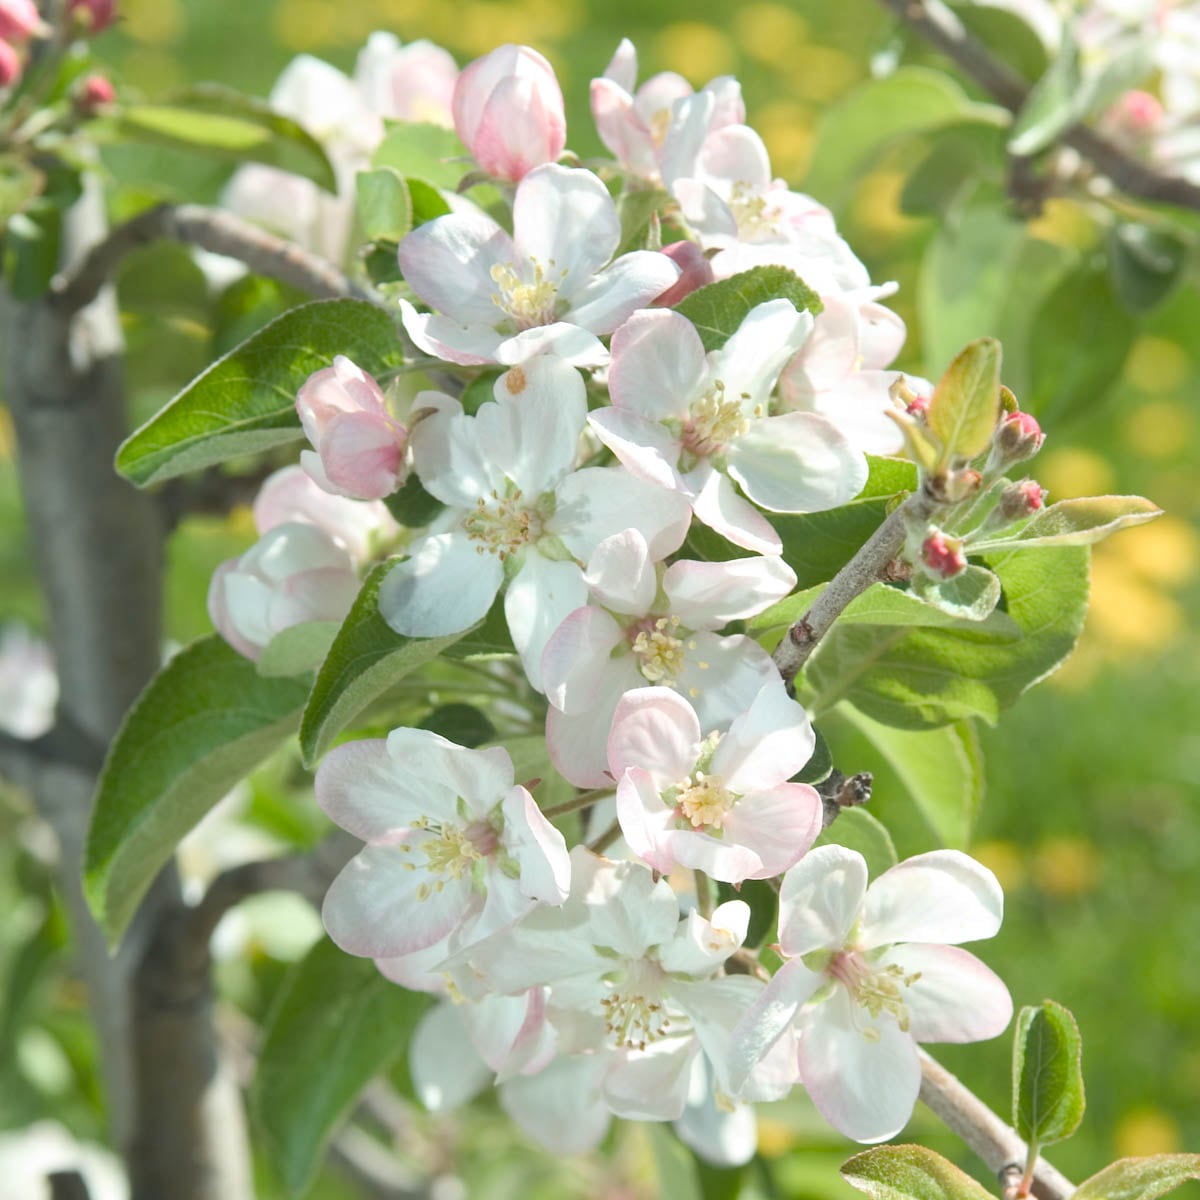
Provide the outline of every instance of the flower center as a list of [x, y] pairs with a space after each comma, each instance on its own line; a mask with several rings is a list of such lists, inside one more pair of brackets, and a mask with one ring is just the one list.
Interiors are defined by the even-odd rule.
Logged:
[[687, 450], [699, 457], [707, 457], [717, 452], [728, 442], [746, 432], [750, 424], [743, 414], [741, 400], [726, 398], [724, 381], [716, 380], [706, 393], [690, 406], [689, 417], [682, 430], [682, 443]]
[[645, 1050], [648, 1045], [661, 1037], [667, 1036], [671, 1024], [662, 1002], [662, 971], [654, 964], [642, 960], [630, 964], [630, 968], [624, 980], [600, 1001], [608, 1034], [612, 1037], [614, 1046], [619, 1049]]
[[644, 622], [632, 640], [632, 648], [643, 676], [652, 684], [674, 685], [676, 677], [684, 666], [686, 646], [684, 640], [676, 635], [680, 622], [676, 615], [655, 619], [652, 624]]
[[672, 113], [669, 106], [664, 106], [654, 111], [650, 116], [647, 122], [647, 128], [652, 142], [656, 149], [661, 149], [670, 126]]
[[522, 491], [510, 487], [502, 497], [494, 489], [488, 498], [480, 497], [476, 502], [476, 507], [463, 518], [462, 526], [469, 539], [479, 543], [476, 547], [477, 553], [491, 553], [504, 560], [521, 547], [537, 539], [541, 533], [541, 521], [538, 515], [522, 503]]
[[[894, 1017], [901, 1032], [907, 1032], [910, 1025], [910, 1015], [904, 1000], [904, 989], [920, 979], [920, 972], [906, 974], [898, 965], [893, 964], [877, 969], [868, 964], [860, 951], [845, 950], [834, 955], [825, 969], [828, 974], [846, 987], [853, 1001], [876, 1020], [885, 1013]], [[876, 1041], [879, 1037], [878, 1030], [869, 1026], [859, 1030], [867, 1040]]]
[[726, 788], [721, 777], [698, 770], [693, 775], [684, 780], [678, 787], [675, 798], [676, 812], [695, 828], [707, 828], [720, 831], [729, 812], [737, 801], [738, 797]]
[[[528, 282], [519, 274], [512, 263], [493, 265], [489, 273], [496, 286], [491, 300], [513, 321], [518, 331], [552, 323], [558, 316], [558, 285], [546, 278], [545, 271], [536, 258], [530, 258], [533, 269], [533, 282]], [[566, 274], [565, 269], [560, 276], [560, 281]], [[551, 259], [550, 267], [555, 266]]]
[[475, 863], [492, 854], [499, 846], [499, 835], [492, 824], [484, 820], [476, 820], [464, 828], [454, 824], [440, 824], [422, 816], [412, 826], [426, 834], [423, 838], [399, 844], [399, 851], [411, 855], [415, 846], [426, 858], [423, 868], [410, 859], [404, 865], [406, 870], [423, 870], [434, 878], [418, 887], [416, 895], [422, 901], [443, 890], [447, 880], [457, 881], [472, 873]]
[[732, 186], [728, 206], [735, 220], [740, 240], [754, 240], [759, 237], [774, 237], [777, 233], [777, 213], [769, 208], [766, 197], [756, 191], [747, 181], [737, 181]]

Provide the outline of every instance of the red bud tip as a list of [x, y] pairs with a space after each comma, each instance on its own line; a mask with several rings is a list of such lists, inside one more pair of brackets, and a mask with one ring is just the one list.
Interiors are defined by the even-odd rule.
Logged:
[[0, 88], [9, 88], [18, 81], [22, 73], [22, 64], [20, 56], [15, 48], [6, 41], [0, 40]]
[[1024, 480], [1005, 488], [1001, 495], [999, 506], [1000, 515], [1008, 522], [1019, 520], [1032, 515], [1044, 507], [1046, 492], [1035, 480]]
[[698, 244], [688, 241], [680, 241], [663, 247], [661, 252], [673, 261], [681, 270], [680, 278], [670, 288], [655, 299], [654, 306], [671, 307], [677, 304], [692, 292], [715, 281], [711, 264]]
[[113, 103], [117, 97], [112, 83], [105, 77], [100, 75], [90, 75], [83, 80], [76, 93], [77, 106], [86, 113], [91, 113]]
[[1032, 457], [1039, 451], [1044, 441], [1044, 435], [1037, 420], [1029, 413], [1018, 411], [1006, 415], [999, 424], [994, 444], [1001, 461], [1005, 463], [1019, 462]]
[[921, 556], [925, 566], [934, 574], [948, 580], [960, 574], [967, 568], [967, 563], [960, 540], [949, 538], [940, 531], [935, 531], [927, 536], [921, 547]]

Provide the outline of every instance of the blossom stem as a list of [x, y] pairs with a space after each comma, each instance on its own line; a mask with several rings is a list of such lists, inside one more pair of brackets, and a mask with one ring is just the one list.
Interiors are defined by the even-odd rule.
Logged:
[[615, 819], [610, 826], [600, 835], [588, 844], [588, 849], [595, 853], [600, 854], [616, 841], [620, 834], [620, 824]]
[[709, 878], [701, 869], [695, 869], [694, 874], [695, 885], [697, 900], [697, 910], [701, 916], [707, 919], [711, 917], [713, 909], [711, 883]]
[[572, 800], [542, 810], [544, 816], [552, 818], [590, 807], [603, 797], [611, 793], [611, 789], [594, 789], [582, 793]]

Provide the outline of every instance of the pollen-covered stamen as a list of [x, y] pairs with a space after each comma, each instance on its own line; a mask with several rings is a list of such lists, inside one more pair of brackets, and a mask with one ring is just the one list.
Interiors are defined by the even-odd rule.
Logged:
[[684, 425], [681, 438], [684, 448], [699, 457], [706, 457], [718, 452], [730, 441], [746, 432], [750, 424], [744, 415], [741, 399], [726, 398], [724, 381], [716, 380], [703, 397], [691, 404], [688, 419]]
[[673, 686], [684, 665], [686, 644], [682, 638], [677, 636], [680, 624], [679, 617], [669, 616], [655, 619], [648, 618], [638, 623], [630, 630], [633, 651], [637, 659], [640, 672], [650, 683]]
[[470, 539], [477, 542], [476, 552], [496, 554], [502, 561], [521, 547], [537, 539], [541, 534], [541, 521], [538, 514], [524, 503], [521, 490], [510, 487], [503, 496], [493, 489], [489, 497], [480, 497], [476, 502], [476, 507], [463, 518], [462, 527]]
[[614, 1047], [621, 1049], [645, 1050], [649, 1044], [669, 1034], [671, 1023], [663, 1005], [661, 971], [653, 964], [643, 961], [632, 965], [625, 979], [600, 1001], [607, 1033], [612, 1037]]
[[[498, 843], [498, 835], [488, 823], [478, 821], [465, 828], [452, 824], [439, 824], [423, 817], [415, 822], [413, 828], [427, 835], [402, 844], [397, 848], [406, 855], [412, 855], [414, 848], [424, 854], [426, 861], [423, 867], [410, 859], [403, 864], [407, 870], [422, 870], [433, 878], [419, 885], [416, 892], [417, 899], [422, 901], [443, 890], [448, 880], [455, 881], [462, 879], [472, 871], [476, 862], [487, 856]], [[482, 830], [480, 826], [486, 826], [487, 834]]]
[[650, 116], [646, 123], [651, 140], [656, 149], [660, 149], [664, 142], [671, 123], [671, 107], [664, 106], [654, 111]]
[[[533, 269], [532, 283], [521, 276], [512, 263], [494, 264], [489, 273], [496, 286], [491, 300], [513, 321], [518, 331], [553, 323], [559, 315], [558, 289], [567, 272], [561, 271], [557, 282], [547, 277], [547, 272], [535, 257], [529, 261]], [[552, 270], [555, 265], [552, 260], [549, 265]]]
[[737, 802], [738, 797], [726, 788], [721, 777], [699, 770], [676, 786], [675, 807], [678, 814], [690, 822], [694, 829], [706, 828], [720, 832], [729, 812]]
[[[869, 964], [860, 951], [846, 950], [833, 955], [826, 968], [827, 973], [845, 986], [856, 1005], [864, 1009], [873, 1018], [877, 1019], [885, 1013], [893, 1016], [901, 1032], [908, 1032], [910, 1025], [910, 1014], [904, 1000], [904, 989], [917, 981], [921, 973], [907, 973], [895, 963], [877, 969]], [[878, 1040], [878, 1029], [868, 1026], [860, 1030], [868, 1040]]]
[[740, 240], [753, 240], [757, 235], [773, 236], [776, 232], [777, 212], [770, 208], [765, 197], [746, 181], [737, 181], [732, 186], [728, 206], [734, 218]]

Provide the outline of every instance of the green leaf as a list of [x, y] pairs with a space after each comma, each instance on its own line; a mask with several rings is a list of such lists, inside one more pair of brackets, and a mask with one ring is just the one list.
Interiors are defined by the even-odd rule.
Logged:
[[407, 991], [381, 976], [371, 960], [349, 956], [325, 938], [292, 970], [279, 993], [267, 1023], [250, 1096], [251, 1107], [267, 1149], [289, 1192], [297, 1196], [306, 1189], [321, 1162], [328, 1140], [366, 1083], [401, 1059], [420, 1016], [432, 1001], [429, 995]]
[[1068, 417], [1093, 416], [1106, 394], [1121, 376], [1121, 370], [1137, 330], [1115, 293], [1105, 266], [1085, 264], [1065, 277], [1042, 301], [1030, 330], [1030, 392], [1022, 398], [1022, 405], [1046, 425], [1058, 424]]
[[1083, 1182], [1074, 1192], [1073, 1200], [1154, 1200], [1175, 1190], [1187, 1181], [1200, 1179], [1200, 1154], [1179, 1153], [1120, 1159]]
[[914, 1145], [887, 1145], [873, 1148], [856, 1155], [842, 1164], [841, 1173], [849, 1184], [876, 1200], [992, 1200], [991, 1195], [980, 1184], [944, 1158], [926, 1147]]
[[378, 593], [383, 580], [400, 559], [393, 558], [374, 566], [323, 662], [304, 712], [300, 729], [300, 745], [306, 763], [312, 765], [328, 747], [333, 738], [373, 701], [409, 674], [473, 632], [469, 629], [453, 635], [424, 639], [404, 637], [391, 629], [378, 611]]
[[340, 623], [336, 621], [315, 620], [300, 623], [283, 630], [272, 638], [263, 650], [257, 664], [258, 673], [265, 677], [284, 677], [305, 674], [317, 667], [326, 655], [340, 628]]
[[95, 916], [112, 940], [119, 938], [157, 872], [172, 854], [179, 840], [242, 778], [295, 731], [308, 690], [307, 681], [262, 678], [253, 663], [237, 653], [217, 635], [209, 635], [183, 649], [160, 670], [130, 710], [109, 751], [99, 782], [84, 857], [84, 887]]
[[670, 199], [661, 189], [644, 187], [626, 187], [622, 193], [617, 205], [620, 222], [621, 236], [617, 254], [644, 249], [652, 215]]
[[1084, 545], [1100, 541], [1122, 528], [1143, 524], [1162, 514], [1162, 510], [1144, 497], [1110, 495], [1063, 500], [1042, 510], [1019, 529], [972, 545], [971, 554], [982, 553], [1031, 545], [1046, 546]]
[[954, 121], [929, 134], [930, 148], [925, 158], [909, 175], [900, 197], [900, 208], [905, 214], [943, 218], [956, 195], [983, 176], [996, 173], [998, 164], [1005, 162], [1006, 123], [989, 113], [970, 120]]
[[819, 730], [814, 727], [815, 744], [813, 752], [806, 764], [792, 777], [792, 781], [813, 784], [820, 783], [828, 777], [834, 767], [831, 751], [824, 737]]
[[359, 171], [356, 177], [356, 198], [359, 221], [367, 240], [398, 243], [412, 228], [412, 203], [405, 180], [393, 167], [381, 167], [370, 171]]
[[[892, 768], [911, 799], [943, 846], [963, 850], [969, 845], [973, 826], [982, 804], [986, 783], [981, 750], [975, 730], [966, 722], [930, 730], [900, 730], [873, 720], [849, 705], [842, 705], [838, 711], [866, 737]], [[834, 825], [840, 824], [847, 814], [842, 814]]]
[[8, 220], [3, 240], [4, 279], [14, 299], [23, 302], [33, 301], [44, 295], [58, 267], [62, 217], [61, 209], [40, 204], [27, 211], [15, 214]]
[[683, 299], [674, 310], [687, 318], [695, 326], [705, 350], [710, 351], [721, 348], [737, 330], [751, 310], [759, 305], [773, 300], [786, 299], [800, 312], [819, 313], [822, 309], [820, 299], [795, 273], [784, 267], [766, 266], [754, 268], [698, 289]]
[[467, 703], [455, 702], [439, 706], [431, 711], [419, 724], [419, 728], [432, 731], [461, 746], [474, 748], [495, 738], [497, 731], [487, 715], [480, 709]]
[[931, 129], [969, 112], [972, 106], [965, 93], [945, 73], [922, 68], [902, 68], [884, 78], [860, 84], [828, 112], [820, 124], [809, 170], [804, 180], [804, 191], [820, 196], [826, 204], [839, 205], [860, 173], [877, 164], [886, 146], [899, 137]]
[[385, 137], [374, 152], [371, 165], [375, 168], [390, 167], [407, 179], [419, 179], [436, 189], [455, 190], [470, 165], [470, 154], [452, 131], [433, 124], [402, 122], [390, 123]]
[[913, 628], [835, 623], [806, 665], [803, 679], [815, 695], [810, 711], [818, 715], [844, 699], [875, 720], [898, 728], [929, 729], [977, 716], [991, 723], [1028, 688], [1053, 671], [1067, 657], [1082, 629], [1088, 594], [1087, 549], [1082, 546], [1012, 551], [984, 557], [987, 564], [1000, 578], [1006, 613], [1022, 636], [1013, 639], [1009, 626], [998, 630], [989, 621], [944, 628]]
[[430, 184], [420, 179], [409, 177], [406, 181], [410, 198], [412, 214], [412, 225], [415, 227], [450, 212], [450, 206], [440, 191]]
[[1049, 57], [1041, 36], [1014, 11], [973, 0], [951, 0], [950, 6], [967, 31], [988, 47], [988, 51], [1005, 62], [1028, 81], [1037, 80], [1047, 69]]
[[1049, 67], [1031, 90], [1013, 124], [1009, 142], [1010, 153], [1020, 156], [1031, 156], [1050, 146], [1064, 131], [1079, 120], [1080, 98], [1084, 85], [1078, 45], [1069, 30], [1065, 33], [1059, 52], [1052, 60]]
[[928, 412], [929, 427], [942, 444], [942, 460], [947, 463], [954, 457], [970, 459], [983, 452], [989, 446], [1000, 416], [1000, 377], [1001, 347], [994, 338], [981, 338], [971, 343], [957, 355], [936, 385]]
[[1175, 233], [1138, 223], [1122, 223], [1114, 227], [1109, 236], [1109, 265], [1116, 294], [1125, 306], [1134, 313], [1148, 312], [1166, 299], [1181, 279], [1192, 247]]
[[402, 354], [392, 321], [385, 311], [370, 303], [350, 298], [311, 302], [282, 315], [211, 366], [122, 444], [117, 453], [116, 468], [137, 485], [144, 486], [232, 458], [261, 451], [304, 438], [295, 409], [295, 394], [313, 372], [331, 365], [335, 355], [345, 354], [366, 372], [378, 376], [402, 364]]
[[5, 224], [13, 216], [22, 211], [41, 193], [45, 180], [44, 174], [22, 158], [11, 155], [0, 156], [0, 224]]
[[913, 582], [913, 590], [922, 600], [952, 618], [978, 622], [984, 621], [994, 612], [1001, 597], [1000, 581], [991, 571], [976, 565], [971, 565], [958, 575], [950, 579], [936, 580], [924, 575], [917, 575]]
[[1078, 1028], [1072, 1015], [1065, 1007], [1047, 999], [1040, 1006], [1025, 1006], [1018, 1015], [1015, 1027], [1013, 1066], [1013, 1122], [1022, 1140], [1045, 1145], [1062, 1140], [1073, 1134], [1082, 1120], [1085, 1104], [1081, 1064], [1081, 1041]]
[[337, 193], [337, 178], [322, 145], [296, 121], [272, 110], [267, 103], [216, 84], [193, 87], [172, 97], [168, 103], [125, 107], [114, 115], [91, 123], [88, 132], [102, 141], [130, 141], [201, 153], [227, 160], [260, 162], [309, 178], [330, 193]]
[[898, 863], [898, 855], [890, 833], [886, 827], [864, 807], [844, 808], [832, 823], [816, 839], [814, 846], [834, 844], [844, 846], [861, 854], [866, 861], [870, 878], [874, 878]]
[[656, 1196], [661, 1200], [703, 1200], [696, 1164], [690, 1152], [666, 1125], [659, 1123], [649, 1123], [642, 1126], [650, 1141], [657, 1178]]

